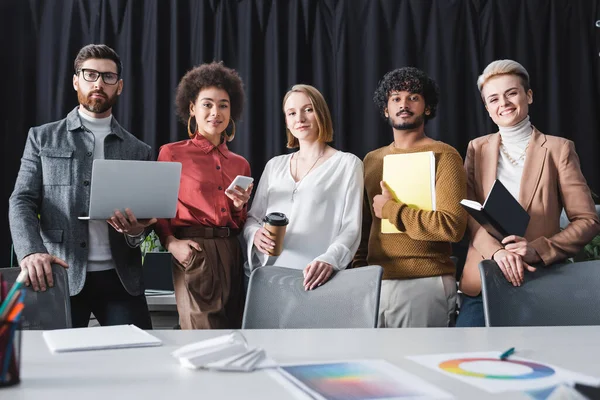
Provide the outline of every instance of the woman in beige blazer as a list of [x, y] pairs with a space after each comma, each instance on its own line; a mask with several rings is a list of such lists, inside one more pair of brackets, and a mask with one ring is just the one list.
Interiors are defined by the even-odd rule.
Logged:
[[[465, 164], [468, 182], [468, 198], [483, 203], [495, 179], [499, 179], [530, 215], [530, 221], [524, 238], [514, 235], [504, 238], [501, 243], [493, 237], [471, 217], [468, 222], [468, 229], [471, 237], [465, 265], [460, 283], [460, 289], [463, 293], [461, 309], [456, 326], [484, 326], [484, 319], [478, 263], [485, 259], [494, 259], [507, 279], [516, 287], [523, 283], [523, 270], [535, 271], [535, 267], [544, 266], [564, 260], [580, 251], [600, 230], [600, 224], [590, 192], [580, 168], [580, 164], [573, 142], [563, 138], [543, 134], [529, 122], [528, 107], [533, 101], [533, 94], [529, 84], [529, 75], [523, 66], [513, 60], [497, 60], [488, 65], [477, 81], [487, 112], [499, 128], [499, 132], [478, 138], [469, 143]], [[563, 206], [570, 221], [568, 227], [561, 231], [558, 223]]]

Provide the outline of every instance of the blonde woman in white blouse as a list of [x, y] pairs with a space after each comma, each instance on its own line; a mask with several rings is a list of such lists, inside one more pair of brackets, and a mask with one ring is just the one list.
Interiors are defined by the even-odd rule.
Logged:
[[[304, 290], [311, 290], [325, 283], [334, 271], [344, 269], [351, 261], [359, 245], [362, 214], [363, 168], [361, 160], [352, 154], [336, 150], [327, 144], [333, 140], [332, 120], [328, 107], [321, 93], [314, 87], [307, 85], [294, 85], [284, 98], [283, 105], [287, 129], [288, 148], [299, 148], [296, 152], [275, 157], [268, 162], [261, 177], [244, 230], [244, 238], [247, 244], [248, 259], [245, 269], [247, 277], [257, 266], [274, 265], [304, 270]], [[263, 217], [272, 212], [285, 213], [289, 220], [284, 240], [283, 251], [279, 256], [270, 256], [274, 243], [262, 225]]]

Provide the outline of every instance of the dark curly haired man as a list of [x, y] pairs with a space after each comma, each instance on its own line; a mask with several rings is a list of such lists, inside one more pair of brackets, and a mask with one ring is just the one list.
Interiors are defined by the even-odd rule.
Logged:
[[[364, 201], [362, 235], [361, 243], [353, 262], [353, 267], [368, 265], [380, 265], [384, 268], [379, 315], [379, 327], [434, 327], [453, 325], [456, 305], [455, 267], [451, 259], [451, 242], [458, 242], [464, 234], [467, 218], [459, 203], [466, 195], [466, 179], [461, 157], [453, 147], [428, 137], [425, 132], [425, 124], [436, 115], [439, 90], [435, 82], [422, 71], [411, 67], [405, 67], [387, 73], [381, 81], [374, 95], [374, 101], [383, 116], [392, 127], [394, 140], [391, 144], [370, 152], [364, 159], [366, 197]], [[386, 155], [414, 153], [419, 152], [433, 152], [436, 161], [435, 180], [435, 211], [420, 210], [395, 199], [383, 181], [383, 160]], [[382, 219], [386, 219], [402, 233], [381, 233]], [[398, 171], [398, 174], [410, 174], [412, 171]]]

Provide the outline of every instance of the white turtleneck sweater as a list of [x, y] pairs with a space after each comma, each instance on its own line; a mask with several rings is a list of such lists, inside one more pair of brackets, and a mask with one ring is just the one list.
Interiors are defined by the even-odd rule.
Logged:
[[[497, 177], [505, 186], [515, 199], [519, 199], [520, 186], [522, 174], [525, 162], [525, 153], [532, 135], [532, 126], [530, 122], [529, 116], [517, 124], [511, 127], [499, 127], [499, 131], [501, 138], [501, 143], [499, 153], [497, 172]], [[513, 160], [518, 161], [516, 166], [512, 163], [505, 153], [508, 153]]]
[[[116, 268], [113, 260], [108, 236], [108, 223], [103, 220], [90, 220], [88, 225], [89, 233], [89, 246], [87, 272], [110, 270]], [[112, 115], [105, 118], [93, 118], [84, 113], [79, 110], [79, 115], [83, 124], [94, 136], [94, 148], [93, 155], [94, 159], [104, 159], [104, 140], [111, 132], [111, 127]]]

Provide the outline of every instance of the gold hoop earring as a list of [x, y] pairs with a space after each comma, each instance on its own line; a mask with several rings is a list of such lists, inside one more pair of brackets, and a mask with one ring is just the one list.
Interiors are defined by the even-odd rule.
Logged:
[[195, 131], [197, 130], [197, 126], [196, 129], [194, 131], [194, 133], [192, 133], [191, 128], [191, 121], [193, 117], [194, 116], [190, 115], [187, 126], [188, 134], [190, 138], [194, 138], [195, 134]]
[[234, 138], [235, 137], [236, 129], [235, 123], [233, 119], [230, 119], [230, 121], [232, 125], [232, 131], [230, 135], [227, 135], [226, 131], [225, 134], [225, 135], [227, 142], [231, 142]]

